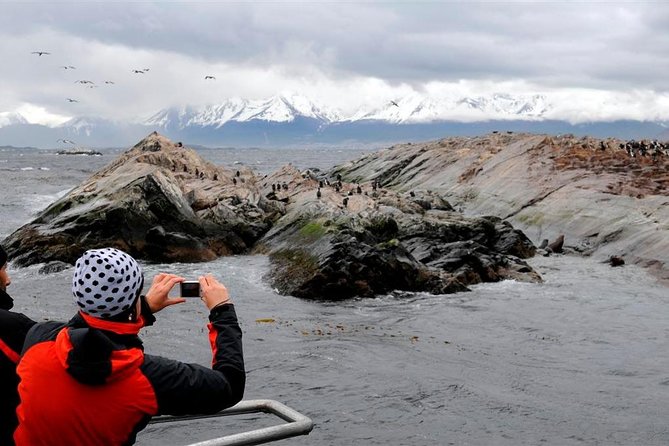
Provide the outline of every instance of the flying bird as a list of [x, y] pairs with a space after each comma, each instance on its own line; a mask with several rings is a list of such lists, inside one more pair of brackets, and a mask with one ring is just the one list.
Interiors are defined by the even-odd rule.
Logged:
[[89, 80], [78, 80], [73, 83], [88, 84], [93, 84], [93, 82]]
[[30, 54], [37, 54], [39, 56], [45, 55], [49, 55], [51, 54], [50, 52], [42, 51], [34, 51]]
[[114, 84], [114, 82], [112, 81], [107, 81], [109, 80], [103, 82], [106, 84]]
[[390, 103], [391, 104], [397, 107], [399, 107], [399, 106], [395, 101], [391, 100]]
[[145, 72], [146, 71], [142, 70], [133, 69], [132, 72], [138, 74], [144, 74]]
[[70, 98], [66, 98], [67, 101], [71, 103], [73, 103], [80, 102], [78, 100]]
[[61, 142], [67, 144], [71, 144], [75, 145], [76, 143], [73, 141], [66, 139], [58, 139], [57, 142]]
[[69, 65], [65, 66], [62, 66], [60, 67], [66, 70], [71, 69], [77, 69], [73, 66]]
[[205, 80], [209, 79], [213, 80], [217, 79], [214, 76], [208, 75], [204, 77]]

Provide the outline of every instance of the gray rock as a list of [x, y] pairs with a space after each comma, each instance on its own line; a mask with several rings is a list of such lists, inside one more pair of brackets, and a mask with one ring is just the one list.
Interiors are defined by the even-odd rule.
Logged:
[[56, 273], [67, 269], [73, 266], [70, 264], [58, 261], [53, 261], [43, 265], [38, 271], [38, 274], [42, 274], [46, 275], [47, 274]]
[[[468, 285], [488, 281], [496, 281], [510, 278], [528, 281], [541, 281], [541, 277], [521, 259], [533, 256], [536, 250], [527, 237], [497, 217], [467, 217], [451, 210], [445, 199], [435, 192], [404, 194], [383, 190], [376, 197], [362, 194], [348, 195], [349, 191], [357, 189], [357, 183], [342, 183], [341, 190], [325, 187], [319, 200], [312, 193], [321, 184], [287, 165], [270, 176], [268, 183], [284, 182], [288, 184], [286, 213], [260, 241], [255, 251], [269, 254], [271, 270], [267, 278], [281, 293], [314, 299], [340, 300], [355, 296], [371, 296], [396, 290], [448, 293], [466, 290]], [[346, 196], [349, 202], [343, 206], [342, 199]]]
[[234, 172], [214, 165], [204, 160], [194, 151], [185, 147], [178, 147], [169, 140], [154, 132], [100, 171], [47, 208], [31, 222], [18, 229], [5, 240], [4, 244], [18, 266], [57, 260], [72, 264], [86, 249], [104, 246], [118, 247], [138, 258], [162, 262], [179, 261], [190, 262], [211, 260], [219, 256], [246, 252], [271, 226], [282, 210], [280, 206], [270, 204], [259, 194], [255, 176], [249, 168], [239, 173], [248, 181], [241, 185], [233, 185]]
[[477, 137], [457, 137], [423, 143], [397, 145], [346, 163], [333, 170], [345, 180], [359, 182], [380, 181], [384, 188], [402, 193], [420, 190], [431, 190], [447, 198], [450, 203], [467, 215], [494, 215], [510, 223], [533, 239], [554, 240], [563, 233], [569, 245], [562, 247], [565, 252], [573, 251], [604, 261], [614, 254], [625, 253], [627, 262], [649, 267], [649, 271], [669, 282], [669, 189], [669, 157], [631, 157], [618, 148], [620, 141], [606, 139], [605, 150], [600, 149], [600, 140], [569, 135], [555, 136], [514, 133], [498, 133]]

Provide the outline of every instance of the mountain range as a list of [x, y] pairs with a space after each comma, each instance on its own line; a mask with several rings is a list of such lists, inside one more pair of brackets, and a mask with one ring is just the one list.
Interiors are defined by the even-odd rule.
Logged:
[[426, 140], [449, 136], [478, 135], [495, 131], [507, 131], [583, 135], [629, 139], [669, 139], [668, 122], [632, 121], [573, 123], [550, 118], [553, 106], [545, 96], [498, 94], [471, 97], [459, 96], [434, 98], [415, 94], [397, 98], [374, 107], [362, 108], [349, 113], [319, 104], [300, 94], [283, 94], [260, 100], [233, 98], [214, 105], [173, 107], [161, 110], [148, 118], [131, 121], [117, 121], [96, 117], [75, 117], [62, 124], [52, 127], [30, 123], [18, 113], [0, 113], [0, 145], [34, 146], [44, 148], [57, 147], [64, 138], [84, 147], [125, 147], [155, 130], [174, 140], [181, 140], [188, 144], [216, 147], [231, 146], [257, 146], [375, 144]]

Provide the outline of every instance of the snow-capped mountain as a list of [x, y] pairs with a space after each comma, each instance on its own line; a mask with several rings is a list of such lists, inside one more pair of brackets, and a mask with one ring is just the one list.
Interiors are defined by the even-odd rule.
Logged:
[[182, 129], [194, 126], [219, 128], [229, 122], [246, 122], [254, 120], [272, 122], [291, 122], [299, 117], [312, 119], [326, 123], [338, 120], [339, 116], [336, 112], [327, 110], [317, 105], [306, 97], [294, 94], [290, 95], [284, 94], [261, 100], [248, 100], [240, 98], [232, 98], [220, 104], [204, 106], [200, 108], [188, 107], [171, 108], [162, 110], [145, 121], [144, 124], [163, 128]]
[[121, 127], [127, 124], [96, 117], [75, 117], [55, 127], [57, 129], [64, 131], [70, 135], [75, 135], [90, 136], [100, 129], [111, 127]]
[[514, 96], [507, 94], [495, 94], [490, 97], [484, 97], [464, 98], [458, 101], [458, 105], [481, 111], [488, 114], [497, 115], [509, 115], [517, 117], [532, 117], [536, 118], [541, 117], [551, 109], [546, 97], [542, 95], [520, 96]]
[[7, 126], [23, 124], [28, 124], [28, 122], [23, 115], [17, 112], [5, 112], [0, 114], [0, 128]]
[[144, 125], [157, 126], [164, 129], [183, 129], [194, 126], [219, 128], [230, 122], [240, 122], [261, 121], [283, 123], [291, 122], [298, 118], [312, 119], [327, 124], [342, 122], [349, 123], [359, 121], [381, 121], [394, 124], [425, 123], [450, 120], [463, 121], [472, 121], [484, 119], [526, 119], [539, 118], [549, 110], [550, 106], [543, 95], [521, 96], [514, 96], [506, 94], [496, 94], [489, 96], [440, 98], [426, 97], [415, 94], [392, 100], [379, 107], [367, 107], [348, 115], [338, 110], [318, 105], [308, 98], [295, 94], [284, 94], [261, 100], [248, 100], [240, 98], [232, 98], [222, 103], [198, 108], [190, 107], [177, 107], [162, 110], [145, 121]]
[[136, 121], [113, 121], [97, 117], [76, 117], [60, 125], [52, 127], [29, 123], [18, 113], [0, 113], [0, 145], [53, 147], [60, 138], [73, 140], [82, 147], [121, 147], [134, 143], [153, 131], [157, 131], [176, 141], [213, 147], [234, 146], [273, 146], [327, 144], [385, 143], [434, 139], [448, 136], [481, 134], [494, 131], [520, 131], [542, 133], [570, 133], [595, 136], [639, 139], [654, 138], [666, 131], [666, 123], [629, 120], [575, 124], [550, 117], [556, 109], [544, 95], [526, 95], [496, 94], [472, 96], [427, 96], [416, 93], [391, 99], [349, 113], [319, 104], [303, 95], [285, 93], [265, 99], [252, 100], [241, 98], [232, 98], [220, 103], [204, 106], [187, 106], [164, 109], [149, 118]]
[[390, 101], [381, 108], [374, 109], [360, 110], [347, 120], [352, 122], [360, 120], [379, 120], [397, 124], [418, 123], [425, 123], [451, 120], [467, 122], [485, 119], [533, 119], [540, 118], [551, 108], [546, 99], [543, 95], [521, 96], [514, 96], [506, 94], [496, 94], [489, 96], [446, 98], [439, 98], [425, 97], [415, 94]]

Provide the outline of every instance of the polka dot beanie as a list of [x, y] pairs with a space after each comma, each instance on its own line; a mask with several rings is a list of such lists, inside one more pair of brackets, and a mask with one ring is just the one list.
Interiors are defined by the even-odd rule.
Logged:
[[72, 290], [75, 301], [83, 312], [95, 317], [105, 319], [113, 317], [126, 311], [133, 305], [143, 284], [142, 270], [136, 260], [126, 253], [114, 248], [87, 250], [76, 262], [72, 285]]

